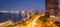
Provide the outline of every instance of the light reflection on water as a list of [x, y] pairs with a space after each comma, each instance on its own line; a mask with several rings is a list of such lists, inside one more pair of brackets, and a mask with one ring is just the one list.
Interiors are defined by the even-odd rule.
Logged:
[[[17, 21], [21, 19], [22, 17], [22, 15], [20, 14], [12, 13], [14, 14], [10, 13], [2, 13], [0, 16], [0, 22], [2, 22], [6, 21], [10, 19], [14, 21]], [[18, 16], [18, 17], [17, 18], [17, 16]]]

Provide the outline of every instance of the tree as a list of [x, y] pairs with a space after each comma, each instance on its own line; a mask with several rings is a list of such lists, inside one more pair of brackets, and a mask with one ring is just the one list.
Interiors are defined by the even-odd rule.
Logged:
[[47, 16], [42, 16], [38, 19], [44, 23], [47, 21]]

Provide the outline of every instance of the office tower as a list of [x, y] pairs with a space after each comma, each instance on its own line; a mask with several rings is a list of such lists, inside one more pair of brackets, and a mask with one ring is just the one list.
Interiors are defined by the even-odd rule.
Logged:
[[46, 12], [45, 13], [47, 17], [50, 17], [52, 15], [56, 16], [57, 15], [58, 7], [58, 0], [45, 0], [45, 5], [46, 9], [45, 10]]

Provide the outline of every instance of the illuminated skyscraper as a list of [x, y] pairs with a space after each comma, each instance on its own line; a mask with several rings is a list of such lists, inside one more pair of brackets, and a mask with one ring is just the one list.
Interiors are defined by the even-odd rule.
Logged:
[[47, 17], [51, 17], [49, 16], [52, 15], [56, 16], [57, 15], [58, 7], [58, 0], [45, 0], [45, 5], [46, 3], [45, 7], [46, 5], [46, 12], [45, 13]]

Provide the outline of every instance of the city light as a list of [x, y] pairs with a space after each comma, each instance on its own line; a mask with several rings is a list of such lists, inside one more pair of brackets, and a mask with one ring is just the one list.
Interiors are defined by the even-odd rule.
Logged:
[[[33, 1], [30, 2], [30, 0], [27, 1], [27, 0], [23, 2], [20, 2], [20, 4], [18, 5], [18, 6], [15, 6], [16, 5], [19, 3], [15, 1], [11, 1], [12, 4], [11, 5], [13, 4], [12, 2], [15, 2], [14, 4], [15, 4], [15, 5], [12, 6], [10, 11], [9, 11], [10, 6], [8, 7], [8, 6], [4, 6], [4, 5], [7, 5], [7, 3], [1, 3], [4, 4], [3, 6], [0, 7], [4, 7], [4, 8], [1, 8], [5, 10], [4, 8], [6, 8], [7, 7], [8, 11], [0, 11], [0, 27], [60, 27], [60, 9], [58, 9], [58, 7], [59, 5], [58, 5], [58, 0], [45, 0], [45, 3], [44, 4], [39, 5], [40, 3], [36, 2], [37, 0]], [[17, 9], [19, 9], [19, 11], [16, 11]], [[21, 7], [19, 5], [21, 4]], [[44, 6], [41, 6], [41, 5], [44, 5]], [[42, 8], [40, 11], [40, 8]], [[8, 1], [10, 3], [10, 1]], [[22, 5], [24, 5], [23, 7]], [[45, 8], [43, 8], [45, 6]], [[22, 7], [23, 9], [21, 9]], [[14, 11], [13, 9], [15, 9]], [[32, 10], [30, 10], [31, 8]], [[45, 9], [44, 11], [43, 9]], [[37, 4], [34, 4], [37, 3]], [[41, 6], [41, 7], [38, 6]], [[29, 4], [29, 3], [31, 3]], [[32, 4], [30, 5], [30, 4]], [[37, 5], [35, 6], [35, 5]], [[27, 9], [25, 10], [25, 9]], [[23, 1], [23, 0], [22, 0]], [[26, 3], [25, 3], [26, 2]], [[35, 2], [35, 3], [34, 2]], [[17, 3], [17, 4], [16, 4]], [[22, 4], [21, 3], [22, 3]], [[45, 5], [44, 4], [45, 4]], [[25, 5], [26, 5], [26, 6]], [[14, 7], [13, 6], [14, 6]], [[32, 7], [31, 7], [32, 6]], [[33, 9], [32, 8], [33, 8]], [[12, 11], [11, 10], [12, 10]], [[42, 11], [41, 11], [42, 10]]]

